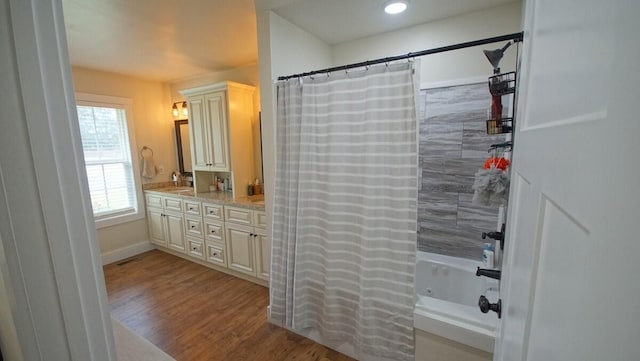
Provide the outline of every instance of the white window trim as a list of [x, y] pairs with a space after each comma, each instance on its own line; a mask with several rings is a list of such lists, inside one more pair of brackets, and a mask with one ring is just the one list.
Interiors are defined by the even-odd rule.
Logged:
[[95, 220], [95, 224], [97, 229], [113, 226], [138, 220], [145, 218], [144, 202], [140, 176], [135, 131], [132, 107], [132, 100], [127, 98], [101, 95], [77, 92], [75, 95], [77, 105], [101, 107], [107, 107], [115, 105], [121, 106], [125, 110], [130, 149], [135, 192], [136, 196], [136, 206], [135, 210], [123, 214], [119, 213], [110, 216], [108, 215]]

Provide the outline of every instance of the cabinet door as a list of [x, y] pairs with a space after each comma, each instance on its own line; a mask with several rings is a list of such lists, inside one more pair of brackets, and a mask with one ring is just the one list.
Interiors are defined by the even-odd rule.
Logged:
[[205, 111], [204, 95], [188, 97], [190, 138], [191, 148], [192, 164], [194, 170], [210, 170], [210, 166], [211, 162], [209, 156], [210, 152], [209, 147], [209, 127]]
[[167, 241], [165, 236], [164, 217], [162, 211], [154, 208], [149, 208], [147, 211], [147, 218], [149, 230], [150, 239], [152, 243], [165, 247], [167, 247]]
[[267, 235], [265, 230], [259, 229], [255, 229], [255, 252], [256, 274], [257, 277], [264, 280], [269, 280], [270, 264], [270, 241]]
[[225, 96], [225, 92], [216, 92], [204, 95], [204, 100], [206, 104], [206, 113], [208, 117], [210, 134], [208, 135], [209, 139], [210, 162], [212, 170], [221, 171], [230, 171], [229, 162], [227, 127], [227, 114]]
[[227, 223], [225, 224], [226, 234], [226, 239], [228, 263], [228, 268], [256, 277], [256, 273], [254, 253], [254, 246], [253, 227], [249, 227]]
[[184, 217], [180, 214], [165, 214], [165, 219], [167, 227], [166, 237], [167, 239], [168, 247], [174, 250], [184, 253], [185, 251], [185, 238]]

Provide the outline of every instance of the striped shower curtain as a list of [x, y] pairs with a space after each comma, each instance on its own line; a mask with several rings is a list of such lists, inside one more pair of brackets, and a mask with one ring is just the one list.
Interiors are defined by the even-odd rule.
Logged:
[[272, 250], [270, 320], [316, 339], [332, 348], [347, 347], [358, 359], [413, 360], [413, 319], [417, 197], [417, 132], [413, 62], [371, 67], [356, 71], [340, 72], [277, 82], [277, 160]]

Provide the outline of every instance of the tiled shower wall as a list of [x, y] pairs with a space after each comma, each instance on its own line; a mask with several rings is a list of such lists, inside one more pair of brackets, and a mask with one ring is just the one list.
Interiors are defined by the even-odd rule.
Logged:
[[483, 165], [488, 156], [489, 145], [505, 141], [505, 135], [486, 135], [486, 119], [491, 100], [487, 83], [421, 90], [420, 95], [420, 147], [421, 185], [419, 192], [418, 215], [419, 232], [418, 239], [418, 249], [422, 251], [480, 260], [484, 243], [492, 240], [482, 241], [480, 233], [495, 230], [498, 222], [498, 208], [472, 205], [474, 175]]

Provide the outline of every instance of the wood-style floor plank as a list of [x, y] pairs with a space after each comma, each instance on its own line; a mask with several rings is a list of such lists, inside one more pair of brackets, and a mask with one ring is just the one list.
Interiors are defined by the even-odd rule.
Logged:
[[160, 251], [155, 250], [137, 256], [125, 263], [104, 266], [105, 279], [112, 316], [131, 329], [179, 361], [220, 360], [228, 361], [243, 360], [277, 361], [292, 360], [348, 361], [352, 359], [307, 339], [268, 323], [266, 312], [269, 297], [267, 288], [208, 268]]

